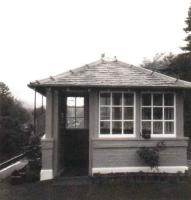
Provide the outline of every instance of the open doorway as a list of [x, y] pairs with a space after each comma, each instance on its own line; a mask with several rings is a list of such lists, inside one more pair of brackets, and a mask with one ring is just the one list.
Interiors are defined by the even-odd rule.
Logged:
[[63, 141], [64, 167], [63, 176], [84, 176], [88, 175], [89, 152], [89, 145], [88, 112], [88, 97], [86, 96], [68, 96], [66, 97], [65, 118], [65, 128]]

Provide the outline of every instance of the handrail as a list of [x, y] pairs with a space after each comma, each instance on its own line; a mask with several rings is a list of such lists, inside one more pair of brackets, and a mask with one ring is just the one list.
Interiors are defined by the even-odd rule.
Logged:
[[23, 154], [20, 154], [16, 156], [15, 156], [12, 158], [4, 162], [0, 163], [0, 170], [4, 168], [9, 166], [10, 165], [23, 158], [24, 156], [25, 158], [25, 153], [21, 153]]

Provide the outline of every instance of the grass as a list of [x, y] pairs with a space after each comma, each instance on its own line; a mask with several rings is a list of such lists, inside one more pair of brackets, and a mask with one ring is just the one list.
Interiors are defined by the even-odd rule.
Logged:
[[0, 199], [5, 200], [64, 200], [102, 200], [100, 199], [107, 200], [191, 200], [191, 181], [177, 182], [168, 182], [146, 183], [134, 183], [118, 184], [114, 183], [110, 184], [99, 184], [76, 186], [53, 186], [51, 181], [45, 182], [27, 183], [19, 185], [11, 185], [8, 180], [4, 180], [6, 181], [0, 182]]

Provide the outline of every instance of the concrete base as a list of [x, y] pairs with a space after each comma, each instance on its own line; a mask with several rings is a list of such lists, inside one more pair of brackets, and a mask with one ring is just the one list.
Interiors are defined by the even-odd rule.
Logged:
[[53, 149], [54, 143], [52, 138], [43, 138], [45, 139], [41, 139], [42, 151], [42, 168], [40, 176], [40, 180], [48, 180], [53, 178]]
[[115, 167], [97, 168], [93, 168], [92, 171], [93, 174], [99, 174], [97, 173], [103, 174], [116, 173], [120, 173], [137, 172], [141, 172], [139, 171], [145, 172], [149, 172], [154, 173], [152, 172], [161, 173], [165, 172], [168, 173], [174, 173], [181, 172], [185, 173], [184, 172], [189, 169], [188, 168], [187, 166], [159, 166], [158, 169], [154, 168], [155, 169], [151, 169], [150, 167], [145, 166], [142, 166], [138, 167]]
[[40, 180], [43, 181], [44, 180], [48, 180], [53, 179], [53, 170], [51, 169], [45, 169], [41, 170], [40, 176]]

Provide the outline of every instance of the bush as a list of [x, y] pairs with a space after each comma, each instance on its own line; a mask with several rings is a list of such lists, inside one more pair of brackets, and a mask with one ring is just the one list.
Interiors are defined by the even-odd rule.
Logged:
[[166, 147], [165, 143], [163, 142], [165, 141], [160, 141], [155, 145], [157, 146], [151, 147], [141, 147], [137, 152], [139, 156], [144, 163], [150, 167], [152, 168], [150, 169], [157, 168], [158, 168], [159, 164], [159, 151], [165, 149]]
[[145, 163], [147, 165], [151, 167], [151, 169], [156, 168], [158, 168], [159, 162], [159, 153], [157, 149], [156, 148], [148, 147], [142, 147], [138, 152], [138, 153], [140, 157]]

